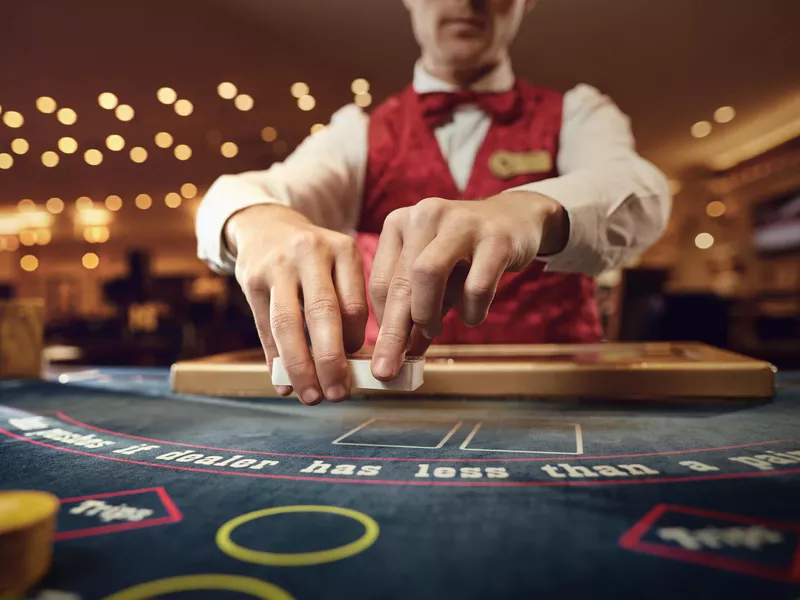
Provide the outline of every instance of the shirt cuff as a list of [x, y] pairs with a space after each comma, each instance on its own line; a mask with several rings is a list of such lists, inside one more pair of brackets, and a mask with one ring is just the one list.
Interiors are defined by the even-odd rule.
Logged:
[[268, 195], [263, 189], [239, 176], [224, 175], [217, 180], [209, 189], [199, 207], [195, 224], [198, 243], [197, 253], [199, 258], [207, 263], [211, 269], [219, 273], [233, 273], [235, 266], [235, 258], [227, 247], [224, 238], [224, 229], [228, 221], [233, 215], [246, 208], [261, 204], [284, 204]]
[[545, 263], [545, 271], [556, 272], [579, 273], [595, 277], [605, 270], [606, 261], [602, 251], [604, 245], [601, 237], [602, 221], [597, 205], [586, 201], [592, 194], [587, 194], [581, 185], [572, 185], [561, 178], [553, 178], [506, 190], [508, 192], [519, 191], [532, 192], [546, 196], [558, 202], [566, 211], [569, 223], [569, 232], [567, 244], [561, 252], [547, 256], [540, 256], [536, 259]]

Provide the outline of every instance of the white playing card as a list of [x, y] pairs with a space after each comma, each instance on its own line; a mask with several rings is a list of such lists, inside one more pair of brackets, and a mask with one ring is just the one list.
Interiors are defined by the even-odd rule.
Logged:
[[[348, 363], [351, 374], [351, 386], [353, 390], [380, 390], [403, 391], [413, 391], [417, 389], [423, 384], [424, 358], [414, 358], [405, 360], [398, 375], [394, 380], [386, 382], [376, 379], [371, 373], [371, 360], [367, 358], [349, 358]], [[276, 386], [281, 385], [287, 386], [291, 385], [288, 374], [279, 356], [273, 361], [272, 376], [272, 384]]]

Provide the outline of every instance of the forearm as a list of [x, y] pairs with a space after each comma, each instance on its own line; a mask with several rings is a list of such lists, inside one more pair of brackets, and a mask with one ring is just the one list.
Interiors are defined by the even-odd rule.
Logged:
[[663, 234], [670, 214], [671, 202], [666, 179], [651, 165], [637, 157], [598, 168], [580, 170], [561, 177], [526, 186], [529, 191], [534, 191], [552, 198], [564, 208], [569, 235], [565, 245], [548, 258], [548, 270], [583, 273], [594, 276], [605, 270], [618, 267], [646, 250]]

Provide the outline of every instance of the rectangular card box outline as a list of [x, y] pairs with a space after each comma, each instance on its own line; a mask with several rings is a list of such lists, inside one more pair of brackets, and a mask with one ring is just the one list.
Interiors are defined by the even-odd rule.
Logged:
[[459, 447], [460, 450], [466, 451], [507, 453], [534, 454], [576, 455], [582, 455], [584, 450], [583, 445], [582, 429], [580, 423], [559, 421], [546, 421], [534, 419], [521, 419], [513, 421], [502, 420], [496, 421], [491, 421], [490, 424], [501, 423], [505, 422], [517, 425], [523, 424], [527, 422], [531, 424], [553, 424], [571, 426], [575, 435], [575, 452], [561, 452], [537, 450], [499, 449], [468, 447], [474, 437], [483, 426], [485, 422], [481, 421], [476, 424]]
[[416, 449], [441, 449], [452, 437], [460, 428], [464, 421], [459, 420], [445, 421], [449, 426], [452, 422], [453, 426], [438, 443], [436, 446], [402, 445], [383, 444], [348, 442], [343, 441], [343, 440], [364, 429], [376, 421], [384, 421], [388, 422], [397, 421], [397, 419], [389, 418], [374, 417], [366, 421], [337, 438], [331, 443], [334, 445], [343, 445], [373, 447], [403, 448]]

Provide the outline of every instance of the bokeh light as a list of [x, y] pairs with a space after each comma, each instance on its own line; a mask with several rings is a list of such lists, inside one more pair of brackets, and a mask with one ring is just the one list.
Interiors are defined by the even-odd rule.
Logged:
[[719, 217], [725, 214], [726, 210], [725, 204], [722, 201], [716, 200], [707, 204], [706, 208], [706, 212], [709, 217], [715, 218]]
[[310, 93], [310, 89], [307, 83], [301, 82], [295, 82], [290, 89], [292, 96], [298, 99]]
[[73, 125], [77, 120], [77, 113], [73, 109], [69, 108], [63, 108], [58, 110], [57, 117], [58, 121], [65, 125]]
[[108, 110], [113, 110], [118, 104], [118, 99], [116, 95], [112, 93], [108, 92], [103, 92], [98, 97], [98, 103], [101, 108]]
[[217, 89], [218, 93], [221, 98], [230, 100], [236, 96], [238, 92], [237, 87], [233, 83], [227, 82], [223, 82], [218, 85]]
[[107, 210], [115, 212], [121, 209], [123, 203], [121, 198], [116, 195], [109, 195], [105, 200], [105, 206]]
[[724, 106], [717, 109], [714, 113], [714, 120], [719, 123], [723, 124], [731, 121], [736, 117], [736, 112], [734, 108], [730, 106]]
[[50, 97], [45, 96], [37, 98], [36, 102], [36, 106], [39, 111], [45, 114], [51, 114], [55, 112], [57, 108], [57, 104], [55, 100]]
[[367, 79], [359, 78], [354, 80], [351, 84], [351, 90], [354, 95], [365, 94], [370, 91], [370, 85]]
[[106, 139], [106, 145], [110, 150], [115, 151], [121, 151], [125, 146], [125, 142], [124, 138], [120, 135], [116, 134], [111, 134]]
[[221, 152], [223, 156], [227, 158], [231, 158], [235, 157], [238, 153], [238, 147], [235, 143], [231, 142], [225, 142], [221, 147]]
[[180, 144], [174, 147], [174, 154], [177, 159], [182, 161], [189, 160], [192, 155], [192, 150], [188, 145], [184, 144]]
[[261, 137], [263, 141], [268, 142], [274, 142], [277, 138], [278, 133], [275, 127], [267, 126], [262, 129], [261, 133]]
[[31, 255], [26, 255], [20, 258], [20, 265], [23, 270], [28, 272], [32, 272], [36, 270], [39, 265], [39, 261], [35, 256]]
[[17, 138], [11, 141], [11, 149], [14, 153], [19, 155], [23, 155], [27, 153], [30, 147], [28, 141], [23, 138]]
[[139, 194], [135, 199], [135, 203], [136, 207], [142, 210], [148, 210], [152, 205], [152, 198], [147, 194]]
[[709, 233], [704, 232], [697, 235], [695, 239], [695, 244], [698, 248], [704, 250], [710, 248], [714, 244], [714, 240], [713, 236]]
[[24, 119], [20, 112], [13, 111], [8, 111], [2, 114], [2, 119], [6, 126], [13, 128], [17, 128], [21, 127], [24, 123]]
[[53, 214], [59, 214], [63, 212], [64, 208], [64, 202], [60, 198], [54, 197], [46, 200], [45, 206], [48, 211]]
[[691, 129], [691, 134], [696, 138], [702, 138], [706, 137], [710, 134], [712, 130], [712, 126], [710, 122], [706, 121], [701, 121], [694, 124]]
[[175, 90], [169, 87], [163, 87], [158, 89], [157, 93], [157, 97], [158, 101], [162, 103], [167, 105], [175, 103], [177, 99], [177, 94]]
[[86, 196], [82, 196], [77, 199], [75, 203], [76, 209], [80, 211], [84, 210], [88, 210], [93, 208], [93, 203], [92, 199]]
[[181, 186], [180, 191], [182, 196], [187, 199], [191, 199], [196, 197], [198, 193], [198, 189], [194, 184], [190, 183], [186, 183]]
[[316, 101], [314, 97], [308, 94], [299, 98], [297, 102], [299, 108], [304, 111], [309, 111], [313, 110], [316, 105]]
[[72, 154], [76, 152], [78, 148], [78, 143], [74, 138], [70, 137], [61, 137], [58, 142], [58, 147], [60, 151], [66, 154]]
[[187, 116], [191, 115], [194, 109], [193, 104], [188, 100], [184, 99], [180, 99], [175, 102], [174, 107], [175, 112], [180, 116]]
[[241, 94], [235, 97], [234, 102], [235, 107], [241, 111], [248, 111], [252, 109], [254, 105], [254, 99], [249, 95], [245, 94]]
[[169, 148], [173, 143], [173, 139], [172, 135], [166, 132], [160, 132], [155, 135], [155, 142], [158, 147], [163, 148]]
[[120, 121], [127, 122], [133, 119], [135, 115], [134, 109], [130, 105], [122, 104], [117, 106], [115, 110], [115, 115]]
[[101, 164], [103, 160], [103, 155], [101, 151], [96, 149], [89, 149], [84, 152], [84, 158], [85, 162], [91, 166], [97, 166]]
[[366, 108], [372, 104], [372, 98], [371, 94], [367, 92], [368, 93], [357, 94], [354, 99], [356, 105], [362, 108]]
[[42, 154], [41, 159], [42, 164], [47, 167], [54, 167], [58, 164], [60, 159], [58, 154], [53, 151], [47, 151]]
[[87, 269], [91, 270], [97, 268], [99, 264], [99, 258], [97, 254], [91, 252], [83, 255], [82, 260], [82, 265]]
[[146, 161], [148, 157], [148, 153], [146, 149], [138, 146], [131, 149], [129, 155], [131, 159], [134, 163], [140, 164]]
[[182, 202], [182, 198], [179, 193], [171, 192], [165, 195], [165, 203], [167, 207], [172, 208], [176, 208], [180, 206]]

